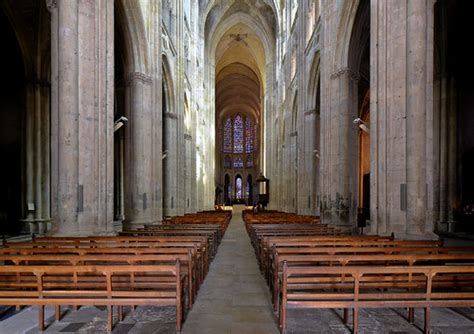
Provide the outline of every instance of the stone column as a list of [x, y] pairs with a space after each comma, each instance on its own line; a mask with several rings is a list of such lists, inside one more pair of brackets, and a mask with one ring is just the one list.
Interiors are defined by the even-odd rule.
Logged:
[[49, 116], [50, 112], [49, 107], [49, 99], [50, 91], [48, 83], [43, 82], [36, 88], [36, 97], [37, 105], [35, 109], [35, 194], [36, 210], [35, 217], [38, 227], [38, 233], [42, 234], [46, 233], [50, 219], [50, 214], [49, 210], [50, 198], [49, 190], [50, 176], [49, 163], [50, 159], [49, 150], [50, 145]]
[[49, 164], [50, 157], [49, 152], [50, 143], [49, 116], [50, 111], [49, 102], [50, 86], [48, 82], [40, 80], [36, 80], [28, 84], [27, 89], [26, 138], [25, 157], [26, 155], [26, 171], [25, 180], [26, 188], [24, 214], [24, 218], [22, 222], [25, 224], [23, 230], [33, 233], [45, 234], [50, 220], [50, 215], [49, 204], [50, 206], [49, 177], [50, 173]]
[[113, 38], [114, 34], [113, 19], [114, 10], [112, 1], [77, 1], [59, 0], [51, 3], [52, 75], [51, 127], [52, 147], [52, 181], [52, 234], [73, 235], [111, 233], [113, 228], [113, 73]]
[[26, 172], [25, 179], [25, 199], [24, 209], [23, 230], [27, 230], [31, 233], [37, 233], [38, 231], [35, 221], [34, 208], [35, 204], [34, 200], [35, 196], [34, 187], [34, 158], [35, 154], [34, 139], [35, 141], [34, 131], [36, 96], [35, 91], [37, 86], [33, 83], [28, 83], [26, 91], [26, 98], [27, 104], [25, 120], [26, 126], [25, 125], [26, 130], [25, 141], [26, 142], [25, 149]]
[[371, 5], [371, 193], [371, 233], [388, 234], [394, 232], [399, 238], [425, 238], [436, 237], [432, 232], [433, 154], [431, 142], [433, 133], [433, 69], [432, 36], [433, 1], [409, 0], [404, 4], [376, 0], [372, 0]]
[[426, 79], [427, 66], [426, 62], [427, 42], [427, 23], [426, 19], [427, 9], [426, 1], [412, 0], [407, 2], [407, 57], [406, 61], [407, 73], [406, 127], [407, 145], [407, 223], [406, 230], [408, 234], [422, 234], [424, 230], [427, 206], [426, 149], [426, 130], [427, 104]]
[[[177, 155], [177, 135], [178, 133], [177, 128], [178, 118], [176, 113], [170, 111], [163, 114], [163, 129], [165, 136], [163, 144], [166, 151], [166, 156], [163, 160], [163, 169], [165, 172], [165, 178], [163, 181], [164, 191], [163, 204], [163, 216], [173, 216], [177, 215], [178, 197], [178, 187], [177, 183], [179, 178], [178, 173], [181, 168], [178, 168]], [[168, 101], [170, 107], [175, 104], [171, 101]]]
[[152, 223], [155, 219], [152, 205], [153, 201], [154, 192], [152, 180], [153, 172], [152, 168], [155, 145], [154, 146], [153, 125], [153, 112], [160, 112], [151, 108], [151, 98], [153, 83], [151, 77], [143, 73], [134, 72], [127, 76], [127, 85], [126, 104], [129, 109], [127, 112], [129, 119], [126, 129], [126, 181], [125, 219], [124, 229], [132, 229], [143, 226], [143, 224]]
[[328, 92], [324, 99], [328, 109], [321, 116], [322, 127], [321, 140], [321, 150], [326, 152], [322, 158], [321, 171], [321, 177], [323, 181], [321, 189], [322, 203], [321, 213], [322, 219], [334, 225], [354, 226], [357, 210], [357, 130], [352, 123], [352, 119], [357, 116], [357, 90], [358, 76], [347, 67], [338, 69], [330, 74], [328, 79], [322, 77], [322, 85], [328, 85]]

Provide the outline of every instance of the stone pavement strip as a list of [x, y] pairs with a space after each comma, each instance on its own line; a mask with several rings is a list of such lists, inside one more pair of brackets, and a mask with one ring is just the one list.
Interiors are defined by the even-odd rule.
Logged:
[[210, 334], [221, 334], [225, 333], [238, 334], [266, 333], [270, 334], [279, 332], [276, 320], [272, 310], [271, 297], [267, 285], [260, 273], [253, 249], [242, 219], [242, 207], [234, 206], [233, 217], [219, 248], [216, 256], [210, 267], [210, 271], [200, 289], [196, 302], [187, 316], [182, 333], [187, 334], [205, 333]]

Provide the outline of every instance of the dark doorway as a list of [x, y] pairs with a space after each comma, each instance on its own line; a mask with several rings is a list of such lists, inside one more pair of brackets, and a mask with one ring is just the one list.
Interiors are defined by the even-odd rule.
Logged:
[[253, 180], [252, 175], [249, 174], [247, 178], [246, 189], [247, 205], [252, 205], [254, 204], [253, 195]]
[[23, 59], [15, 33], [4, 13], [0, 11], [0, 42], [2, 46], [2, 52], [0, 52], [0, 61], [3, 65], [2, 76], [0, 83], [0, 155], [2, 159], [0, 166], [0, 230], [1, 234], [14, 235], [19, 234], [21, 227], [20, 222], [22, 211], [21, 205], [22, 201], [22, 150], [24, 138], [25, 84], [25, 79]]
[[230, 179], [229, 174], [227, 174], [225, 175], [224, 194], [224, 199], [225, 205], [231, 205], [231, 192]]

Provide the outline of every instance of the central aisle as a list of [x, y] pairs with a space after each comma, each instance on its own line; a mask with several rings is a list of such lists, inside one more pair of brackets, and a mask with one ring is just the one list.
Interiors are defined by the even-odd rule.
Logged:
[[228, 333], [245, 334], [260, 333], [279, 333], [275, 318], [273, 314], [270, 294], [263, 278], [260, 273], [253, 250], [242, 219], [242, 206], [234, 206], [233, 217], [219, 248], [215, 259], [211, 264], [209, 273], [199, 291], [198, 297], [185, 322], [182, 333], [187, 334], [198, 334], [203, 333], [210, 334], [217, 333], [221, 334]]

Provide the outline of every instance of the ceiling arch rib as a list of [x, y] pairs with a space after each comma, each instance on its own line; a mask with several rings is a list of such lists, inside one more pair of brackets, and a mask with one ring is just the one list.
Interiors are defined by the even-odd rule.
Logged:
[[234, 98], [247, 99], [252, 103], [256, 105], [260, 105], [260, 100], [258, 96], [255, 93], [244, 86], [233, 86], [232, 88], [225, 90], [223, 90], [221, 94], [216, 94], [216, 104], [219, 104], [224, 103], [230, 99]]
[[226, 107], [228, 106], [239, 105], [246, 105], [255, 110], [258, 115], [260, 112], [260, 105], [252, 102], [249, 102], [247, 99], [239, 97], [235, 97], [237, 98], [230, 98], [225, 101], [225, 102], [218, 105], [216, 107], [221, 110]]
[[260, 115], [261, 103], [261, 90], [260, 79], [257, 73], [252, 68], [241, 62], [235, 62], [224, 67], [218, 72], [216, 77], [215, 98], [215, 106], [218, 117], [222, 117], [224, 110], [227, 115], [231, 109], [234, 112], [244, 111], [248, 112], [257, 119]]
[[218, 96], [224, 94], [228, 91], [231, 90], [235, 90], [235, 88], [241, 89], [246, 93], [250, 93], [254, 95], [258, 98], [260, 94], [259, 93], [259, 86], [252, 83], [254, 82], [247, 80], [244, 79], [240, 80], [232, 79], [230, 80], [223, 80], [219, 83], [218, 88], [216, 91], [216, 96]]

